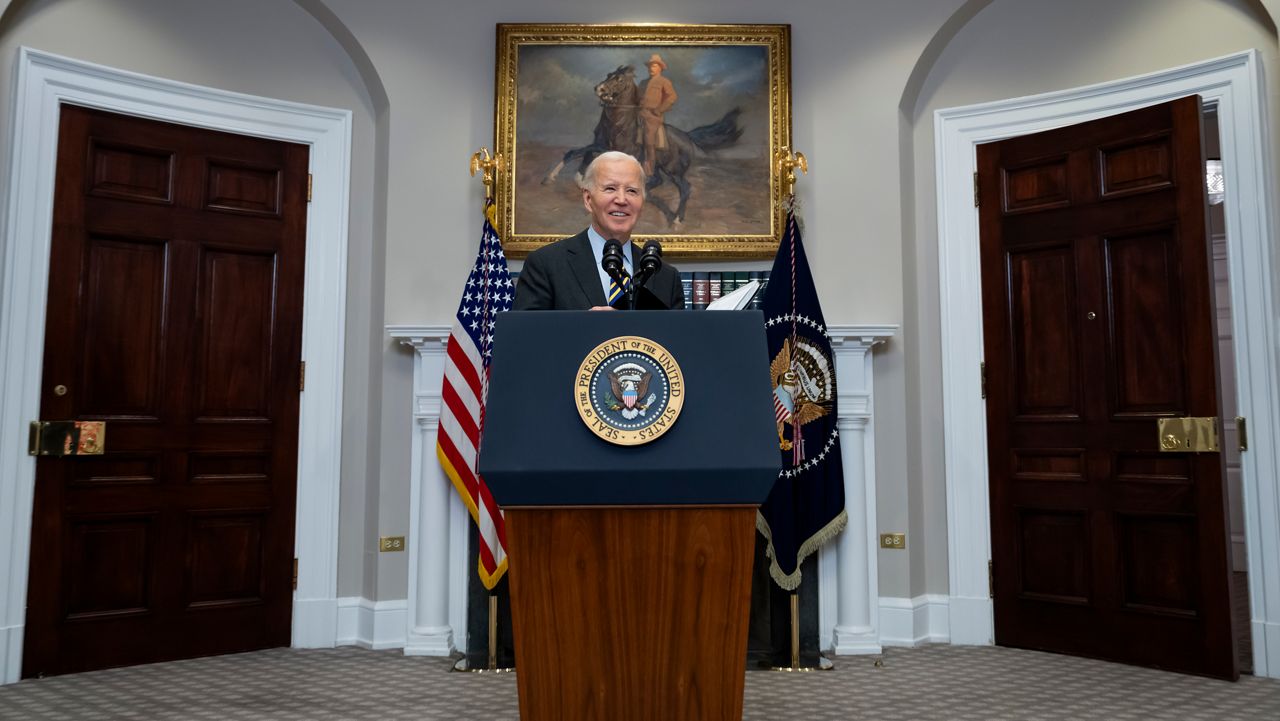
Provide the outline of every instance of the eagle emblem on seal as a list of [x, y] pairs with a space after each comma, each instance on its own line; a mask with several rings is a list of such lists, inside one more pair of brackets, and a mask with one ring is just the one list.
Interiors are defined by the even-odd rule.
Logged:
[[656, 395], [647, 393], [652, 376], [651, 371], [635, 363], [624, 363], [611, 370], [608, 375], [613, 397], [608, 404], [610, 410], [619, 412], [625, 419], [631, 420], [645, 413], [650, 405], [656, 400]]
[[[780, 450], [793, 450], [793, 441], [801, 438], [801, 426], [830, 413], [835, 388], [833, 368], [829, 358], [816, 346], [804, 339], [797, 340], [794, 347], [790, 338], [784, 341], [781, 351], [771, 362], [770, 371], [773, 387], [776, 426]], [[784, 430], [787, 424], [792, 425], [791, 440], [785, 439]]]

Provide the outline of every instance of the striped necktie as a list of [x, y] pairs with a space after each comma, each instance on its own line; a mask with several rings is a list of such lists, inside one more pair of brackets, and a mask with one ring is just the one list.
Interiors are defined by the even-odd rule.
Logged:
[[620, 271], [622, 276], [623, 282], [620, 288], [616, 280], [611, 280], [607, 299], [609, 306], [616, 306], [618, 300], [622, 298], [626, 292], [630, 290], [632, 286], [632, 280], [630, 275], [624, 267]]

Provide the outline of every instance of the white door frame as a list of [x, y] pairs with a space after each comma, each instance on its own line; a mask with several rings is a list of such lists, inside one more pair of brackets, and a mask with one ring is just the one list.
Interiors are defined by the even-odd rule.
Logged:
[[1123, 80], [1042, 95], [937, 111], [935, 117], [946, 481], [947, 490], [951, 641], [960, 644], [992, 644], [994, 636], [987, 563], [991, 556], [985, 411], [980, 395], [978, 368], [983, 356], [977, 211], [972, 198], [977, 144], [1082, 122], [1197, 93], [1218, 112], [1228, 195], [1225, 202], [1238, 412], [1248, 419], [1249, 450], [1241, 454], [1255, 675], [1280, 677], [1280, 425], [1280, 362], [1277, 358], [1276, 301], [1273, 291], [1279, 259], [1274, 251], [1273, 196], [1261, 55], [1254, 49], [1178, 68]]
[[0, 273], [0, 471], [0, 684], [19, 679], [23, 645], [35, 461], [25, 453], [26, 425], [38, 418], [60, 104], [69, 103], [168, 122], [310, 145], [313, 196], [307, 211], [303, 336], [303, 357], [307, 363], [307, 390], [301, 395], [295, 547], [299, 562], [298, 584], [294, 595], [292, 641], [295, 647], [333, 646], [336, 638], [338, 508], [351, 124], [351, 112], [216, 90], [109, 68], [22, 47], [19, 53], [7, 191], [0, 199]]

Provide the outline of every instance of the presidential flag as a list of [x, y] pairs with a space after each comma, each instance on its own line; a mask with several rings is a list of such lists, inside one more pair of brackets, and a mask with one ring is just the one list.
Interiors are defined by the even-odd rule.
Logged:
[[491, 203], [486, 209], [479, 252], [466, 284], [448, 342], [442, 393], [442, 406], [437, 442], [437, 454], [443, 468], [466, 505], [479, 529], [478, 573], [485, 587], [492, 590], [507, 569], [503, 515], [477, 469], [478, 452], [483, 424], [496, 314], [511, 309], [514, 288], [499, 238], [493, 228], [494, 209]]
[[778, 448], [783, 466], [770, 494], [758, 513], [757, 528], [767, 540], [771, 577], [784, 590], [795, 590], [801, 582], [800, 564], [823, 543], [837, 535], [846, 525], [843, 473], [837, 428], [836, 377], [831, 344], [801, 240], [793, 206], [788, 211], [785, 232], [769, 277], [761, 307], [765, 318]]

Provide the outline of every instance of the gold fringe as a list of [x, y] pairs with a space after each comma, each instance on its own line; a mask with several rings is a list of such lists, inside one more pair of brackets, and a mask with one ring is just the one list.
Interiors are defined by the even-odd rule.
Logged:
[[485, 589], [489, 591], [493, 590], [502, 577], [508, 571], [508, 558], [504, 558], [492, 575], [487, 574], [482, 561], [477, 553], [477, 564], [478, 574]]
[[[443, 449], [437, 444], [437, 457], [446, 475], [450, 480], [469, 512], [475, 524], [479, 525], [478, 510], [475, 504], [459, 474], [447, 457]], [[492, 575], [487, 574], [477, 554], [477, 564], [481, 581], [485, 588], [491, 592], [508, 569], [508, 559], [504, 558]]]
[[801, 565], [806, 558], [813, 553], [823, 544], [832, 539], [845, 529], [847, 522], [847, 512], [843, 510], [825, 526], [802, 543], [798, 551], [795, 571], [790, 574], [784, 574], [778, 564], [774, 547], [771, 530], [762, 513], [757, 512], [757, 529], [765, 538], [767, 542], [766, 554], [770, 562], [769, 572], [774, 581], [784, 590], [793, 591], [801, 584]]

